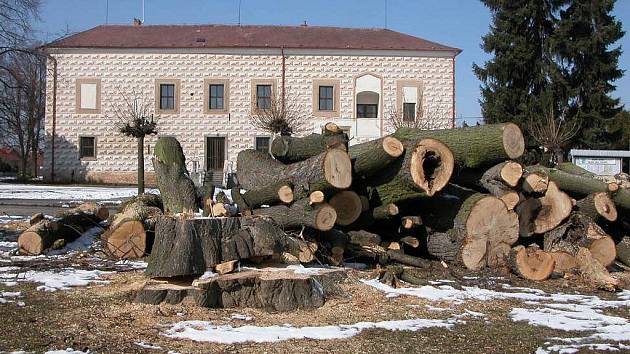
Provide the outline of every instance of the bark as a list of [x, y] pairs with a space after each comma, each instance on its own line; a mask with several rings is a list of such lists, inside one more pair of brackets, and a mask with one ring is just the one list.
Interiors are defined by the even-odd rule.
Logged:
[[407, 255], [400, 251], [396, 250], [389, 249], [386, 253], [387, 257], [386, 256], [387, 260], [392, 261], [411, 266], [421, 268], [426, 268], [430, 267], [430, 261], [418, 257]]
[[290, 206], [279, 205], [266, 208], [262, 208], [253, 210], [253, 214], [267, 217], [282, 228], [288, 228], [305, 226], [317, 229], [323, 231], [329, 231], [335, 224], [337, 216], [334, 208], [327, 204], [323, 203], [310, 205], [309, 198], [304, 198], [297, 201]]
[[456, 165], [468, 168], [478, 168], [492, 165], [510, 159], [516, 159], [524, 153], [524, 141], [522, 133], [519, 127], [511, 123], [503, 123], [453, 129], [431, 130], [425, 130], [409, 128], [399, 128], [392, 136], [399, 139], [404, 143], [410, 140], [416, 140], [426, 138], [431, 138], [439, 140], [449, 147], [454, 156]]
[[587, 177], [593, 177], [597, 176], [593, 173], [585, 169], [570, 162], [563, 162], [558, 164], [557, 164], [556, 168], [567, 173], [580, 176]]
[[242, 194], [240, 192], [240, 188], [236, 187], [232, 188], [232, 194], [233, 200], [238, 206], [240, 211], [244, 211], [261, 207], [263, 205], [271, 206], [272, 205], [283, 203], [290, 204], [293, 200], [293, 184], [287, 181], [279, 181], [257, 190], [249, 190]]
[[348, 137], [335, 123], [329, 123], [324, 126], [322, 134], [312, 134], [304, 137], [278, 136], [273, 140], [270, 151], [272, 156], [277, 160], [287, 164], [299, 162], [320, 154], [332, 147], [339, 147], [347, 151]]
[[144, 180], [144, 136], [142, 136], [137, 138], [137, 144], [138, 172], [137, 176], [138, 194], [139, 195], [143, 194], [145, 189]]
[[587, 284], [605, 290], [614, 292], [620, 290], [621, 283], [617, 278], [612, 277], [606, 269], [591, 252], [588, 248], [580, 247], [575, 257], [578, 265], [578, 273]]
[[156, 175], [157, 182], [164, 205], [164, 211], [166, 214], [187, 213], [193, 213], [198, 211], [199, 207], [197, 201], [197, 193], [194, 185], [188, 174], [185, 163], [185, 159], [182, 148], [177, 139], [170, 137], [160, 137], [156, 143], [154, 149], [154, 153], [153, 164]]
[[526, 247], [520, 245], [513, 248], [510, 252], [508, 260], [508, 265], [514, 273], [525, 279], [540, 281], [548, 279], [553, 272], [555, 264], [554, 258], [548, 253], [534, 246]]
[[353, 171], [356, 177], [361, 180], [366, 179], [380, 172], [401, 156], [404, 152], [404, 146], [398, 139], [390, 136], [377, 140], [351, 146], [349, 149], [349, 154], [353, 162]]
[[573, 207], [573, 203], [571, 199], [567, 194], [560, 190], [554, 182], [550, 182], [544, 196], [539, 199], [541, 206], [533, 221], [533, 233], [538, 234], [542, 234], [560, 225], [571, 213]]
[[330, 265], [339, 266], [343, 264], [344, 254], [350, 237], [344, 232], [334, 229], [325, 232], [309, 228], [306, 228], [303, 233], [305, 237], [316, 240], [320, 246], [318, 249], [319, 258], [326, 260]]
[[372, 245], [380, 245], [381, 241], [381, 237], [377, 234], [362, 230], [357, 231], [348, 231], [348, 241], [349, 243], [361, 246]]
[[630, 267], [630, 237], [626, 236], [616, 245], [616, 248], [617, 260], [629, 267]]
[[180, 219], [165, 216], [158, 219], [156, 226], [155, 241], [146, 271], [146, 275], [150, 277], [167, 277], [201, 275], [210, 267], [225, 262], [279, 254], [288, 247], [288, 237], [283, 231], [273, 224], [261, 218], [220, 218]]
[[350, 187], [352, 180], [352, 170], [351, 161], [346, 151], [336, 148], [332, 148], [306, 160], [287, 165], [273, 159], [270, 155], [253, 150], [244, 150], [239, 153], [237, 159], [237, 167], [238, 179], [241, 187], [247, 190], [259, 190], [279, 181], [285, 181], [294, 184], [294, 196], [297, 200], [307, 196], [312, 192], [319, 190], [327, 192]]
[[517, 186], [523, 174], [522, 166], [518, 163], [513, 161], [505, 161], [496, 165], [485, 171], [481, 172], [479, 170], [463, 169], [460, 173], [453, 176], [452, 182], [464, 186], [477, 189], [481, 189], [502, 200], [510, 210], [514, 209], [520, 200], [519, 194], [513, 188]]
[[458, 246], [457, 241], [453, 240], [452, 233], [448, 232], [433, 232], [428, 234], [426, 242], [427, 253], [435, 257], [440, 260], [450, 263], [455, 262], [458, 251]]
[[616, 221], [618, 216], [616, 207], [613, 201], [610, 197], [608, 193], [602, 192], [598, 192], [587, 195], [588, 196], [576, 202], [576, 207], [579, 212], [588, 216], [597, 222], [607, 221], [612, 222]]
[[62, 212], [53, 220], [43, 219], [26, 229], [18, 238], [19, 253], [23, 255], [39, 255], [51, 248], [56, 241], [62, 239], [66, 243], [72, 242], [81, 236], [85, 232], [93, 227], [100, 226], [99, 223], [103, 221], [102, 217], [107, 218], [108, 211], [101, 211], [100, 207], [94, 203], [85, 203], [75, 208]]

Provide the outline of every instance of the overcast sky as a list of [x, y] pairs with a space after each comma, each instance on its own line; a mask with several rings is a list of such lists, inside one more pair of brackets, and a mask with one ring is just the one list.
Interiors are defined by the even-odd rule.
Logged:
[[[350, 27], [384, 27], [459, 48], [464, 51], [457, 57], [456, 80], [456, 95], [458, 123], [463, 119], [471, 123], [480, 117], [479, 96], [479, 82], [472, 71], [472, 63], [482, 63], [489, 58], [480, 48], [481, 36], [488, 32], [490, 21], [490, 12], [477, 0], [386, 0], [370, 0], [241, 0], [240, 20], [242, 24], [269, 24], [298, 25], [306, 21], [311, 25]], [[44, 0], [40, 22], [35, 26], [40, 39], [46, 41], [53, 40], [63, 33], [82, 31], [107, 22], [111, 24], [131, 24], [133, 17], [142, 18], [142, 0]], [[145, 24], [238, 24], [238, 0], [145, 0]], [[630, 107], [630, 35], [626, 34], [618, 44], [628, 51], [620, 59], [620, 67], [627, 71], [627, 76], [616, 82], [617, 88], [616, 96], [621, 98], [622, 102]], [[630, 0], [619, 0], [614, 12], [615, 16], [623, 22], [625, 32], [630, 28]]]

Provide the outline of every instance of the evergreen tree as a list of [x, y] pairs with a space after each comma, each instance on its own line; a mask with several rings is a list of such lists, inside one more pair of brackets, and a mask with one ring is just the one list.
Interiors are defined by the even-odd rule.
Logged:
[[561, 80], [553, 80], [560, 76], [558, 68], [553, 59], [551, 51], [551, 39], [557, 20], [554, 15], [567, 0], [481, 0], [484, 5], [489, 8], [492, 14], [492, 25], [489, 33], [483, 37], [482, 47], [486, 53], [492, 54], [493, 58], [482, 65], [473, 64], [473, 70], [482, 83], [481, 89], [482, 97], [480, 101], [485, 123], [514, 122], [523, 128], [524, 133], [528, 136], [528, 121], [534, 116], [540, 116], [549, 109], [542, 104], [543, 97], [551, 98], [562, 103], [564, 97]]
[[560, 11], [560, 21], [553, 38], [553, 49], [563, 65], [563, 77], [568, 86], [571, 99], [568, 118], [578, 120], [580, 128], [575, 142], [578, 146], [588, 148], [612, 148], [621, 137], [621, 132], [612, 127], [614, 118], [621, 110], [618, 99], [613, 99], [609, 95], [615, 88], [613, 82], [623, 76], [623, 71], [618, 68], [618, 59], [622, 52], [620, 47], [611, 47], [624, 35], [621, 24], [611, 14], [616, 0], [571, 0], [566, 8]]

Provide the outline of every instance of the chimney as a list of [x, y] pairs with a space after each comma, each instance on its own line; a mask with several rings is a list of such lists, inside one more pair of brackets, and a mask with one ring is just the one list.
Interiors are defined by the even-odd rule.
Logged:
[[142, 25], [142, 21], [140, 19], [136, 18], [134, 18], [133, 21], [133, 26], [140, 26]]
[[308, 25], [306, 20], [304, 20], [303, 24], [301, 26], [303, 27], [307, 27]]

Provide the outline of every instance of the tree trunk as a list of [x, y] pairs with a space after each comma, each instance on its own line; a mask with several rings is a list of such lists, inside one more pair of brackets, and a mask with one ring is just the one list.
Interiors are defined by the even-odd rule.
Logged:
[[148, 277], [167, 277], [201, 275], [210, 267], [227, 261], [247, 259], [255, 257], [270, 256], [279, 254], [288, 248], [288, 237], [281, 229], [262, 218], [222, 218], [180, 219], [166, 216], [158, 219], [156, 226], [155, 241], [146, 272]]
[[404, 142], [411, 140], [417, 140], [425, 138], [431, 138], [439, 140], [449, 147], [454, 156], [456, 165], [468, 168], [478, 168], [495, 164], [508, 159], [516, 159], [524, 153], [524, 139], [520, 128], [512, 123], [501, 123], [453, 129], [431, 130], [425, 130], [410, 128], [399, 128], [392, 136]]
[[353, 171], [356, 177], [363, 180], [381, 172], [404, 153], [404, 146], [399, 140], [390, 136], [360, 144], [354, 145], [349, 148], [349, 154], [353, 162]]
[[558, 163], [556, 166], [557, 169], [565, 172], [571, 174], [586, 177], [591, 177], [591, 178], [596, 176], [595, 174], [585, 169], [570, 162], [564, 162], [562, 163]]
[[514, 273], [525, 279], [540, 281], [548, 279], [553, 272], [555, 264], [554, 258], [548, 253], [536, 247], [525, 247], [520, 245], [513, 248], [510, 252], [508, 260], [508, 264]]
[[320, 154], [332, 147], [339, 147], [347, 151], [348, 137], [335, 123], [328, 123], [324, 126], [322, 134], [313, 134], [303, 137], [279, 136], [274, 139], [271, 145], [270, 151], [272, 156], [277, 160], [287, 164], [299, 162]]
[[289, 182], [294, 185], [294, 198], [299, 199], [307, 196], [311, 192], [319, 190], [327, 192], [350, 187], [352, 180], [352, 170], [351, 161], [346, 151], [336, 148], [332, 148], [324, 152], [302, 161], [287, 165], [273, 159], [269, 154], [263, 153], [250, 149], [239, 152], [237, 160], [237, 167], [238, 179], [241, 187], [247, 190], [259, 190], [280, 180]]
[[138, 173], [137, 177], [138, 191], [138, 195], [144, 194], [145, 187], [144, 186], [144, 137], [138, 137], [137, 145], [138, 152], [137, 150], [138, 157], [137, 155], [138, 161]]
[[455, 262], [457, 257], [458, 249], [457, 241], [453, 240], [451, 232], [433, 232], [428, 234], [426, 242], [427, 253], [435, 257], [440, 260], [450, 263]]
[[188, 174], [185, 163], [185, 159], [182, 148], [177, 139], [170, 137], [160, 137], [156, 143], [154, 149], [154, 156], [153, 163], [158, 185], [164, 206], [164, 211], [166, 214], [187, 213], [193, 213], [198, 211], [197, 194], [195, 186]]
[[608, 193], [602, 192], [595, 192], [576, 202], [576, 206], [577, 210], [593, 219], [595, 221], [606, 221], [613, 222], [617, 220], [617, 210], [613, 201], [610, 197]]
[[78, 207], [63, 212], [54, 220], [43, 219], [31, 226], [21, 234], [18, 238], [19, 253], [25, 255], [37, 255], [41, 254], [52, 246], [57, 240], [62, 239], [67, 243], [75, 240], [88, 230], [99, 225], [100, 222], [107, 218], [108, 213], [107, 209], [102, 209], [94, 203], [87, 203]]
[[359, 196], [355, 191], [347, 190], [336, 193], [329, 201], [329, 205], [335, 209], [337, 217], [336, 224], [342, 226], [346, 226], [355, 222], [360, 216], [362, 212], [362, 203]]
[[330, 230], [335, 224], [337, 216], [334, 208], [329, 205], [324, 203], [311, 205], [308, 197], [297, 201], [290, 206], [279, 205], [266, 208], [254, 209], [252, 214], [269, 217], [276, 224], [283, 228], [288, 228], [305, 226], [324, 231]]

